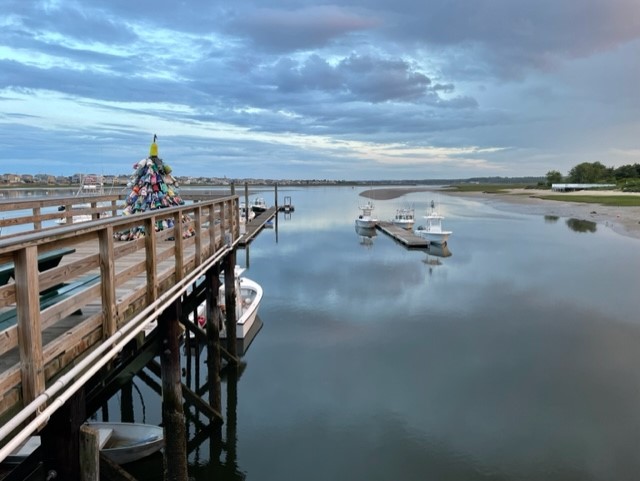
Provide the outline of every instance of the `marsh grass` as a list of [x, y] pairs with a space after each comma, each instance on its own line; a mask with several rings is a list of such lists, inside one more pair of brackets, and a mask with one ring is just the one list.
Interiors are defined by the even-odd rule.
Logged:
[[472, 192], [495, 193], [508, 193], [509, 190], [514, 189], [522, 189], [532, 187], [528, 184], [458, 184], [450, 186], [450, 190], [461, 192]]

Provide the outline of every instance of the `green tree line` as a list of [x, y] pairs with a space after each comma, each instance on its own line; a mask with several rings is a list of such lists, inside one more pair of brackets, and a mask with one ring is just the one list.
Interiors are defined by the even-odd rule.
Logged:
[[627, 191], [640, 192], [640, 164], [624, 165], [616, 168], [612, 167], [607, 167], [599, 162], [583, 162], [573, 167], [565, 178], [558, 170], [552, 170], [546, 173], [546, 177], [547, 185], [550, 186], [554, 183], [591, 183], [591, 184], [604, 183], [617, 184], [622, 190]]

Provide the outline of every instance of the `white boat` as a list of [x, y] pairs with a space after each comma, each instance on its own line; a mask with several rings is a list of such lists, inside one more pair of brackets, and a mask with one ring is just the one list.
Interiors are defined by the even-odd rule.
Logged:
[[373, 202], [369, 201], [364, 205], [360, 205], [359, 208], [361, 210], [361, 214], [356, 218], [355, 223], [357, 227], [368, 228], [374, 228], [378, 222], [378, 219], [375, 218], [372, 213], [374, 208]]
[[444, 217], [436, 211], [434, 202], [432, 200], [431, 205], [431, 210], [427, 215], [423, 216], [426, 222], [425, 226], [419, 225], [414, 231], [415, 234], [426, 239], [431, 243], [441, 245], [445, 245], [449, 237], [452, 233], [452, 231], [446, 231], [442, 229], [442, 221]]
[[239, 214], [240, 230], [240, 234], [244, 234], [246, 231], [246, 226], [247, 222], [255, 218], [256, 214], [252, 209], [248, 209], [244, 201], [239, 204]]
[[255, 218], [256, 214], [255, 213], [251, 208], [247, 209], [246, 203], [244, 202], [240, 202], [239, 207], [239, 212], [241, 220], [249, 220], [249, 221]]
[[[100, 452], [104, 454], [117, 464], [124, 464], [139, 460], [160, 450], [164, 445], [163, 427], [147, 424], [116, 422], [90, 422], [85, 423], [98, 431]], [[40, 436], [31, 436], [26, 442], [7, 457], [4, 462], [11, 464], [19, 463], [25, 459], [42, 444]]]
[[[243, 276], [242, 275], [245, 269], [235, 265], [234, 275], [235, 279], [236, 299], [236, 329], [237, 349], [238, 353], [242, 355], [247, 350], [253, 339], [262, 326], [262, 323], [257, 314], [261, 300], [263, 296], [263, 288], [256, 282]], [[219, 289], [218, 298], [218, 306], [222, 313], [220, 329], [219, 335], [220, 339], [226, 339], [227, 335], [224, 317], [226, 308], [225, 297], [224, 275], [220, 275], [220, 280], [222, 284]], [[205, 311], [206, 306], [203, 302], [198, 308], [197, 313], [197, 326], [203, 330], [206, 324]], [[191, 322], [194, 322], [192, 313], [188, 317]], [[195, 336], [190, 331], [190, 338], [195, 340]]]
[[[245, 269], [235, 265], [235, 270], [234, 275], [235, 279], [236, 301], [236, 339], [244, 339], [249, 336], [255, 323], [260, 303], [263, 296], [263, 288], [256, 282], [243, 276], [242, 275]], [[225, 288], [224, 283], [219, 288], [218, 303], [224, 314], [225, 306]], [[220, 332], [220, 339], [227, 339], [227, 333], [223, 322]]]
[[412, 229], [414, 225], [415, 221], [415, 213], [413, 208], [401, 208], [396, 210], [395, 216], [392, 220], [393, 224], [408, 230]]
[[260, 197], [255, 197], [250, 205], [251, 210], [255, 213], [259, 214], [266, 211], [268, 207], [264, 198]]
[[[83, 176], [80, 187], [74, 197], [83, 197], [95, 195], [105, 195], [103, 177], [91, 174]], [[70, 221], [74, 224], [93, 220], [93, 214], [79, 213], [70, 217], [64, 216], [55, 220], [56, 223], [62, 225], [66, 224]], [[75, 204], [71, 210], [81, 212], [85, 212], [92, 208], [91, 203]], [[106, 211], [97, 215], [97, 217], [102, 218], [110, 217], [112, 212]], [[98, 207], [111, 207], [111, 202], [98, 204]], [[60, 206], [58, 209], [59, 212], [66, 212], [65, 206]]]
[[100, 443], [100, 451], [114, 462], [118, 464], [124, 464], [138, 460], [150, 455], [160, 450], [164, 445], [164, 441], [163, 428], [158, 426], [146, 424], [118, 422], [87, 422], [87, 425], [98, 430]]
[[357, 225], [356, 224], [355, 229], [355, 230], [358, 235], [362, 237], [365, 237], [372, 238], [377, 236], [377, 232], [375, 228], [369, 227], [361, 227]]
[[[74, 214], [69, 218], [67, 217], [62, 217], [55, 220], [56, 224], [62, 225], [66, 224], [70, 218], [71, 222], [71, 223], [75, 224], [81, 222], [85, 222], [93, 220], [92, 214]], [[90, 204], [85, 203], [77, 205], [72, 208], [72, 212], [77, 210], [78, 212], [82, 212], [86, 211], [92, 208]], [[111, 216], [110, 212], [104, 212], [100, 214], [100, 218], [105, 218]], [[65, 211], [64, 206], [62, 209], [59, 209], [60, 213]]]

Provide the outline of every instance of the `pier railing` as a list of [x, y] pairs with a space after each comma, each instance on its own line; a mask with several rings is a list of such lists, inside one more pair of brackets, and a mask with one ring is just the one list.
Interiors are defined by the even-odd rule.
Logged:
[[[17, 199], [0, 202], [0, 233], [4, 233], [3, 238], [18, 235], [28, 230], [41, 230], [54, 227], [62, 223], [71, 223], [74, 216], [88, 216], [93, 220], [107, 216], [115, 217], [118, 213], [118, 203], [124, 198], [124, 194], [103, 194], [105, 195], [67, 196], [44, 196], [31, 198]], [[14, 229], [13, 233], [7, 235], [8, 229]]]
[[[40, 399], [50, 386], [94, 350], [105, 349], [104, 344], [122, 329], [127, 329], [131, 323], [147, 322], [159, 313], [148, 308], [161, 308], [159, 301], [168, 294], [174, 295], [177, 287], [183, 291], [200, 276], [213, 259], [222, 256], [236, 245], [240, 236], [238, 197], [233, 195], [165, 209], [62, 226], [0, 239], [0, 264], [13, 265], [13, 278], [0, 288], [0, 425], [25, 407]], [[45, 268], [38, 261], [45, 253], [63, 249], [70, 253], [63, 257], [57, 266]], [[40, 411], [45, 405], [34, 408]]]

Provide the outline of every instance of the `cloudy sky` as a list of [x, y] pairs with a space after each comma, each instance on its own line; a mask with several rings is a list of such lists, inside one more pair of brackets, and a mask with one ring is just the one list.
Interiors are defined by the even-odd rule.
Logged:
[[553, 169], [566, 174], [576, 163], [599, 161], [610, 167], [640, 162], [640, 0], [344, 0], [334, 3], [299, 0], [220, 1], [204, 0], [0, 0], [0, 172], [66, 175], [77, 173], [131, 174], [133, 163], [147, 156], [152, 136], [157, 133], [160, 155], [178, 175], [191, 175], [288, 179], [425, 179], [541, 175]]

